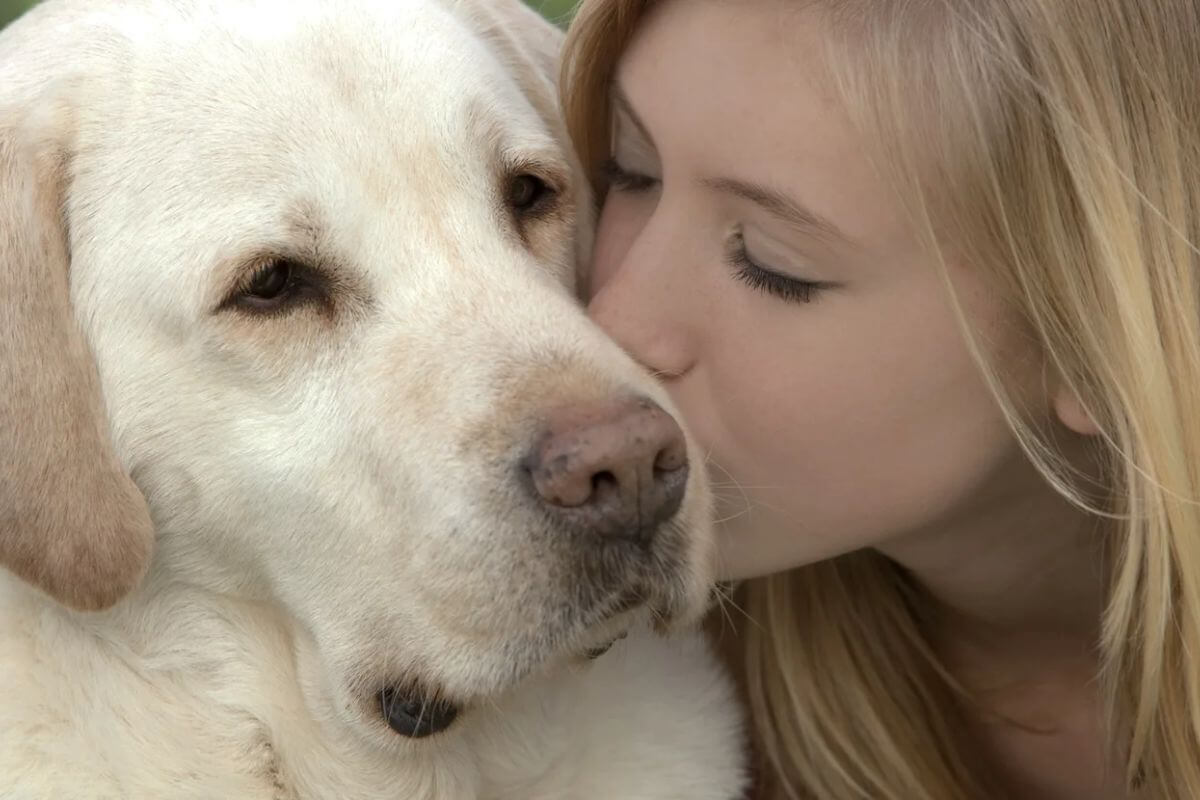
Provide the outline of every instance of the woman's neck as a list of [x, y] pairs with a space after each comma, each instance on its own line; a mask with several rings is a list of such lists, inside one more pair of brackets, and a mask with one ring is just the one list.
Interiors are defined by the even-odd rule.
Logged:
[[967, 724], [986, 760], [1009, 787], [1011, 795], [1035, 800], [1060, 800], [1124, 798], [1120, 767], [1109, 760], [1102, 699], [1096, 679], [1100, 668], [1098, 645], [1106, 592], [1107, 558], [1105, 534], [1096, 517], [1076, 508], [1034, 475], [1028, 483], [1013, 481], [962, 519], [971, 521], [897, 539], [879, 550], [909, 571], [931, 601], [933, 612], [927, 631], [935, 651], [970, 699], [964, 710]]
[[1046, 484], [1029, 466], [1000, 483], [986, 498], [939, 527], [902, 536], [877, 549], [906, 569], [945, 612], [945, 625], [975, 638], [995, 639], [997, 644], [1035, 634], [1095, 642], [1103, 609], [1107, 575], [1105, 539], [1099, 518], [1076, 507]]

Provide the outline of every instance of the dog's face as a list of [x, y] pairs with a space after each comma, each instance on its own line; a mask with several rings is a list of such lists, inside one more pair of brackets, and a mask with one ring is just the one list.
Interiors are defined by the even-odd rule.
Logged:
[[[503, 690], [550, 660], [601, 644], [638, 613], [666, 622], [694, 620], [708, 601], [711, 549], [703, 469], [691, 468], [678, 511], [669, 502], [652, 536], [613, 535], [538, 487], [535, 461], [558, 419], [640, 397], [671, 407], [650, 379], [587, 321], [573, 295], [578, 253], [588, 250], [589, 198], [555, 115], [551, 73], [556, 34], [516, 1], [467, 3], [263, 0], [259, 2], [92, 4], [86, 13], [53, 2], [0, 40], [0, 105], [1, 181], [36, 197], [0, 213], [9, 282], [49, 293], [69, 270], [71, 311], [84, 336], [106, 408], [108, 443], [148, 504], [155, 523], [159, 568], [173, 578], [277, 603], [315, 643], [344, 718], [370, 736], [392, 736], [377, 709], [381, 690], [466, 703]], [[45, 355], [22, 373], [19, 351], [71, 326], [51, 312], [26, 312], [0, 305], [0, 357], [13, 363], [11, 378], [54, 400], [47, 373], [74, 388], [76, 372]], [[65, 573], [104, 563], [84, 534], [61, 534], [86, 560], [35, 565], [21, 573], [60, 595]], [[100, 544], [125, 556], [125, 580], [137, 580], [137, 519]], [[10, 568], [17, 553], [37, 552], [16, 524], [0, 536]], [[63, 453], [10, 457], [2, 468], [10, 486], [19, 485], [20, 458], [63, 459]], [[130, 500], [85, 495], [95, 516]], [[28, 417], [41, 415], [36, 397], [7, 401]], [[70, 253], [69, 264], [54, 264], [56, 234]], [[51, 232], [22, 246], [20, 227]], [[81, 503], [79, 493], [46, 502]]]

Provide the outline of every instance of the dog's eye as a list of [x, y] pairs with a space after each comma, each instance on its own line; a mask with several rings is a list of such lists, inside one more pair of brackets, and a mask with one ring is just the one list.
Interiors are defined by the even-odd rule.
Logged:
[[246, 295], [259, 300], [274, 301], [287, 290], [292, 283], [293, 278], [291, 262], [282, 261], [269, 265], [262, 269], [255, 275], [247, 289]]
[[553, 200], [556, 194], [555, 190], [542, 179], [535, 175], [526, 173], [513, 177], [509, 185], [507, 195], [507, 202], [510, 208], [518, 214], [523, 216], [534, 214], [543, 209]]
[[232, 299], [234, 304], [247, 310], [265, 312], [279, 311], [291, 304], [304, 299], [310, 299], [320, 294], [318, 287], [312, 278], [313, 271], [303, 265], [288, 259], [281, 258], [271, 260], [259, 268]]

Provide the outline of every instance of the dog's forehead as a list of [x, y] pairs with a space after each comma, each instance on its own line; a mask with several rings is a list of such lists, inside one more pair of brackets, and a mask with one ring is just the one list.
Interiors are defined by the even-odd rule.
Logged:
[[[161, 107], [170, 114], [195, 114], [211, 123], [218, 119], [287, 137], [289, 128], [310, 142], [334, 138], [339, 146], [373, 139], [402, 143], [422, 136], [435, 137], [448, 148], [488, 127], [505, 126], [529, 136], [541, 126], [503, 60], [470, 17], [461, 17], [435, 0], [372, 2], [368, 0], [330, 0], [238, 2], [234, 0], [183, 24], [175, 38], [165, 36], [153, 46], [165, 63], [144, 62], [147, 90], [171, 95]], [[494, 109], [502, 103], [503, 115]]]
[[300, 0], [232, 1], [179, 17], [173, 25], [157, 24], [154, 37], [137, 39], [114, 110], [99, 104], [91, 125], [89, 155], [77, 163], [107, 208], [94, 208], [94, 219], [117, 216], [175, 231], [181, 241], [214, 239], [214, 220], [221, 220], [223, 239], [254, 237], [271, 227], [279, 228], [296, 204], [314, 205], [328, 223], [347, 229], [386, 210], [389, 220], [437, 218], [417, 205], [454, 198], [482, 200], [495, 176], [496, 153], [504, 149], [540, 153], [562, 149], [486, 37], [436, 0]]

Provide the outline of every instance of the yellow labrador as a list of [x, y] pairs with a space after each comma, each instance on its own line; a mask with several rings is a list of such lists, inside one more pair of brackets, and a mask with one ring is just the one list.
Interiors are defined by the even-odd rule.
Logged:
[[0, 564], [0, 785], [4, 800], [91, 798], [242, 800], [735, 798], [743, 785], [740, 725], [729, 683], [695, 635], [651, 636], [646, 627], [685, 632], [709, 604], [713, 544], [701, 457], [677, 425], [668, 399], [630, 359], [592, 327], [573, 298], [577, 254], [587, 252], [591, 202], [557, 120], [553, 78], [559, 34], [516, 0], [49, 0], [0, 35]]

